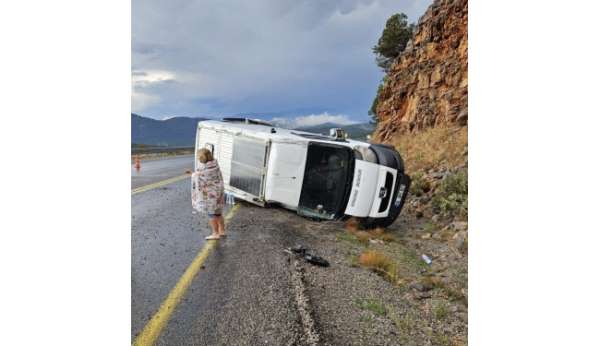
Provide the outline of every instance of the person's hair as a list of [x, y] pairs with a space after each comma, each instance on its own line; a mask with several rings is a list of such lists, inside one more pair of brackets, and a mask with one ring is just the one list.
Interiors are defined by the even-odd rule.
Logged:
[[213, 160], [213, 156], [210, 150], [209, 150], [205, 148], [198, 150], [198, 158], [201, 163], [205, 163]]

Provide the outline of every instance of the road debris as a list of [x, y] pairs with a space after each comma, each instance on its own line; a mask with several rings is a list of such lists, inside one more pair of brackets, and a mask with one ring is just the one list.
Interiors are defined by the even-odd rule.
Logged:
[[426, 254], [422, 254], [421, 258], [422, 258], [424, 262], [428, 265], [431, 265], [432, 263], [432, 259], [428, 256]]
[[295, 253], [298, 257], [302, 257], [305, 261], [314, 265], [325, 267], [329, 267], [329, 262], [323, 258], [315, 254], [310, 252], [305, 246], [301, 245], [297, 245], [291, 248], [285, 249], [286, 252], [290, 253]]

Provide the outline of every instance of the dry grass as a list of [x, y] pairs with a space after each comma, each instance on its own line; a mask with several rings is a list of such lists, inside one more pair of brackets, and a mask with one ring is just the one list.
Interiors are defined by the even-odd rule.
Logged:
[[380, 239], [385, 242], [397, 242], [398, 240], [396, 236], [390, 233], [385, 233], [380, 236], [379, 235], [379, 240]]
[[367, 231], [370, 238], [371, 239], [377, 239], [381, 240], [385, 242], [392, 242], [397, 241], [397, 240], [396, 236], [391, 233], [387, 232], [384, 228], [379, 227], [374, 229]]
[[357, 219], [353, 217], [350, 217], [345, 223], [345, 228], [347, 231], [352, 233], [358, 231], [359, 229], [359, 223]]
[[356, 231], [354, 234], [359, 242], [363, 243], [364, 244], [368, 244], [370, 239], [371, 239], [371, 235], [368, 232], [364, 231]]
[[388, 271], [394, 267], [392, 260], [381, 252], [370, 250], [363, 252], [359, 257], [359, 263], [364, 266], [371, 268], [375, 268], [380, 269], [384, 271]]
[[435, 288], [440, 289], [447, 297], [451, 301], [458, 301], [468, 307], [468, 298], [458, 289], [453, 287], [449, 284], [444, 283], [444, 282], [440, 277], [434, 276], [423, 277], [420, 281], [423, 285], [430, 285]]
[[371, 250], [367, 250], [360, 255], [358, 259], [359, 264], [363, 266], [371, 269], [382, 275], [392, 282], [395, 283], [397, 279], [397, 272], [396, 265], [389, 257], [384, 254], [380, 252]]
[[382, 236], [385, 232], [385, 229], [379, 227], [369, 231], [369, 233], [371, 233], [373, 237], [378, 237]]
[[397, 241], [396, 236], [392, 234], [387, 232], [384, 228], [379, 227], [374, 229], [364, 231], [362, 230], [358, 230], [358, 222], [353, 217], [346, 222], [344, 227], [347, 231], [347, 234], [345, 236], [337, 237], [346, 240], [355, 240], [364, 245], [368, 245], [371, 239], [379, 239], [385, 242], [392, 242]]
[[467, 127], [435, 127], [415, 133], [400, 135], [392, 143], [401, 154], [404, 160], [406, 166], [407, 172], [412, 173], [438, 167], [442, 165], [449, 167], [454, 167], [460, 165], [467, 160], [466, 153], [468, 138], [468, 134]]
[[446, 318], [448, 316], [449, 312], [449, 306], [448, 302], [441, 300], [443, 301], [436, 301], [435, 306], [434, 304], [433, 311], [434, 315], [437, 320], [442, 320]]

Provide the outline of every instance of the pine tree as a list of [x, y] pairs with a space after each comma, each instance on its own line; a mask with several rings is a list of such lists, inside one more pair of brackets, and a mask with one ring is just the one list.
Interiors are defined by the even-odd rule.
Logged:
[[387, 21], [381, 36], [377, 44], [372, 49], [376, 56], [377, 65], [387, 72], [393, 61], [405, 48], [412, 35], [414, 24], [409, 25], [407, 16], [403, 13], [397, 14], [391, 16]]

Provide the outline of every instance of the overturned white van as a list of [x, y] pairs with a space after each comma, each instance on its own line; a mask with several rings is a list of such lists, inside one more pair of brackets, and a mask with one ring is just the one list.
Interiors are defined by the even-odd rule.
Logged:
[[[388, 226], [397, 218], [403, 206], [410, 184], [410, 178], [405, 174], [402, 158], [392, 146], [372, 144], [345, 138], [343, 131], [333, 128], [330, 136], [274, 127], [266, 122], [242, 118], [224, 118], [223, 121], [202, 121], [198, 123], [196, 138], [196, 149], [207, 148], [212, 151], [221, 168], [226, 190], [237, 198], [262, 206], [269, 205], [279, 205], [307, 217], [330, 220], [351, 216], [359, 218], [365, 227]], [[196, 157], [195, 166], [199, 165]]]

